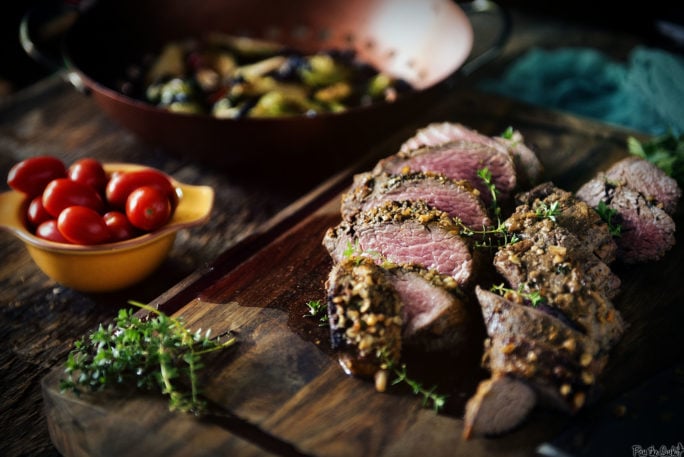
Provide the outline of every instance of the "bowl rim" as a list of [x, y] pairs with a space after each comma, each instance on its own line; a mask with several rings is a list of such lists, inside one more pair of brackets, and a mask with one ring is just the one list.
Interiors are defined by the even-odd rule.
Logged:
[[[204, 223], [210, 216], [213, 209], [214, 191], [210, 186], [202, 185], [192, 185], [180, 182], [167, 174], [171, 181], [179, 198], [178, 204], [170, 221], [158, 229], [127, 240], [91, 245], [86, 245], [62, 243], [44, 239], [34, 235], [27, 229], [24, 216], [29, 199], [25, 194], [14, 190], [10, 190], [0, 194], [0, 203], [9, 206], [0, 215], [0, 227], [8, 230], [23, 242], [41, 250], [62, 253], [87, 255], [126, 251], [147, 245], [183, 229]], [[193, 200], [183, 198], [192, 193], [205, 193], [208, 199], [205, 203], [206, 210], [196, 217], [189, 219], [175, 219], [178, 209], [190, 204]], [[121, 162], [103, 162], [103, 167], [108, 175], [116, 171], [123, 171], [155, 168], [147, 165]]]

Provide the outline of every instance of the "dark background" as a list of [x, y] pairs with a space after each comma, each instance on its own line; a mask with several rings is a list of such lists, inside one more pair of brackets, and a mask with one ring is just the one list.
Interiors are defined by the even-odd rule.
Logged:
[[[679, 53], [684, 53], [684, 43], [678, 43], [659, 32], [657, 26], [660, 21], [668, 21], [679, 25], [684, 35], [684, 7], [678, 2], [656, 0], [645, 2], [624, 2], [577, 0], [558, 1], [552, 0], [499, 0], [500, 4], [511, 9], [517, 9], [530, 13], [545, 15], [585, 24], [591, 27], [601, 27], [634, 34], [642, 37], [645, 43]], [[62, 2], [77, 3], [73, 0], [6, 0], [3, 4], [0, 20], [0, 60], [0, 96], [19, 89], [49, 74], [48, 70], [35, 62], [25, 54], [19, 43], [19, 24], [23, 15], [31, 8], [47, 4], [52, 5]]]

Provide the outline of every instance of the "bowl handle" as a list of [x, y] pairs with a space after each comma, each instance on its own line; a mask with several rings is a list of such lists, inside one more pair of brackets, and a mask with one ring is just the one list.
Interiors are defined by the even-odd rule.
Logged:
[[49, 3], [28, 10], [22, 17], [19, 27], [19, 40], [24, 51], [36, 62], [57, 73], [61, 73], [64, 80], [70, 83], [80, 92], [87, 94], [88, 90], [83, 82], [76, 72], [69, 69], [64, 60], [61, 48], [62, 38], [74, 24], [83, 10], [93, 2], [85, 1], [71, 1], [65, 0], [61, 2]]
[[193, 185], [177, 183], [177, 188], [181, 193], [178, 205], [168, 226], [176, 229], [190, 227], [205, 222], [210, 216], [212, 210], [214, 199], [214, 192], [213, 188], [209, 186]]
[[17, 235], [24, 229], [22, 220], [17, 208], [20, 208], [26, 196], [19, 192], [11, 190], [1, 193], [0, 194], [0, 228], [4, 228]]
[[459, 71], [460, 75], [467, 76], [495, 58], [500, 54], [510, 37], [512, 30], [512, 21], [510, 13], [506, 8], [491, 0], [472, 0], [474, 1], [458, 3], [470, 20], [474, 30], [475, 36], [491, 34], [490, 27], [491, 17], [496, 17], [498, 24], [494, 36], [484, 36], [481, 38], [489, 38], [484, 40], [475, 40], [476, 44], [482, 43], [483, 49], [474, 49], [467, 61], [464, 63]]

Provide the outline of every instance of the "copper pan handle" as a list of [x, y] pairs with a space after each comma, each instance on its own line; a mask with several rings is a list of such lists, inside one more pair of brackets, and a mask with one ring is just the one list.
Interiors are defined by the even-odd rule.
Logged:
[[[467, 76], [499, 56], [510, 37], [512, 30], [512, 21], [509, 10], [492, 0], [474, 0], [469, 2], [462, 2], [458, 3], [468, 17], [472, 24], [475, 38], [473, 49], [470, 56], [457, 73], [462, 76]], [[492, 22], [498, 22], [495, 28], [491, 28]], [[492, 21], [492, 17], [496, 17], [497, 21]]]
[[70, 83], [78, 90], [83, 93], [88, 93], [84, 83], [75, 71], [69, 69], [64, 59], [61, 46], [63, 37], [76, 21], [83, 10], [92, 4], [93, 2], [73, 0], [64, 0], [56, 3], [42, 5], [28, 10], [22, 17], [19, 28], [19, 40], [24, 51], [35, 61], [50, 70], [62, 74], [63, 79]]

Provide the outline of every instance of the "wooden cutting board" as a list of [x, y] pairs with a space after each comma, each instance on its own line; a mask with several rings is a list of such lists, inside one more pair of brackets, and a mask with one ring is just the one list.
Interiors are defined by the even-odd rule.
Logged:
[[[447, 409], [439, 414], [423, 407], [420, 399], [401, 386], [391, 387], [387, 393], [376, 393], [371, 382], [346, 376], [330, 350], [327, 329], [306, 316], [308, 300], [324, 299], [324, 282], [332, 264], [320, 242], [326, 229], [339, 222], [339, 197], [357, 171], [366, 171], [378, 158], [391, 153], [416, 128], [432, 120], [456, 120], [491, 135], [499, 134], [509, 125], [521, 130], [546, 167], [546, 178], [571, 191], [609, 164], [626, 155], [625, 141], [628, 131], [470, 91], [454, 95], [419, 123], [388, 137], [388, 143], [369, 153], [368, 160], [338, 174], [284, 212], [260, 233], [222, 254], [211, 266], [195, 273], [157, 300], [160, 310], [182, 316], [192, 328], [212, 329], [214, 335], [231, 329], [240, 341], [235, 349], [209, 358], [202, 379], [205, 391], [217, 412], [202, 420], [168, 411], [165, 399], [138, 395], [133, 392], [76, 397], [58, 390], [59, 370], [48, 375], [42, 384], [51, 438], [64, 456], [127, 455], [204, 456], [225, 455], [400, 456], [427, 455], [511, 456], [533, 454], [536, 448], [565, 429], [589, 419], [594, 411], [681, 359], [684, 293], [677, 283], [682, 276], [682, 242], [658, 263], [614, 267], [623, 282], [622, 293], [614, 300], [629, 326], [611, 358], [602, 381], [601, 398], [575, 418], [539, 409], [522, 427], [502, 437], [462, 440], [462, 407], [484, 373], [479, 367], [482, 339], [475, 336], [459, 355], [437, 358], [409, 355], [408, 370], [412, 376], [448, 395]], [[616, 455], [631, 455], [631, 448], [617, 449]], [[614, 417], [616, 423], [638, 411]], [[633, 444], [639, 444], [639, 436], [633, 436]]]

